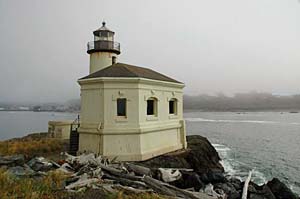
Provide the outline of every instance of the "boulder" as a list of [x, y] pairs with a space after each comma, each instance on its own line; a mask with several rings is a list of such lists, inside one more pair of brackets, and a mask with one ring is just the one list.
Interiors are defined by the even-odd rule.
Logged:
[[201, 180], [198, 174], [194, 172], [186, 172], [182, 171], [182, 176], [179, 180], [173, 181], [175, 182], [169, 183], [179, 188], [184, 189], [190, 188], [194, 188], [194, 190], [198, 192], [200, 189], [205, 187], [205, 185]]
[[235, 189], [238, 190], [242, 191], [243, 189], [243, 187], [244, 183], [240, 180], [236, 178], [232, 177], [234, 178], [230, 178], [228, 181], [228, 183], [229, 183], [233, 186], [234, 186]]
[[267, 183], [267, 185], [270, 189], [276, 198], [277, 199], [298, 199], [298, 197], [283, 183], [278, 179], [277, 178], [273, 178], [272, 180]]
[[225, 182], [227, 183], [220, 183], [214, 184], [214, 188], [215, 190], [220, 189], [224, 191], [228, 197], [228, 199], [240, 199], [241, 197], [241, 190], [237, 190], [234, 185], [229, 182]]
[[0, 156], [0, 166], [14, 166], [23, 165], [25, 161], [24, 155], [13, 155], [11, 156]]
[[201, 179], [204, 183], [208, 184], [209, 183], [215, 184], [216, 183], [223, 183], [227, 182], [227, 180], [223, 172], [217, 171], [209, 171], [206, 173], [202, 173], [201, 175]]
[[224, 172], [224, 169], [220, 163], [220, 158], [216, 150], [206, 138], [198, 135], [193, 135], [191, 136], [187, 136], [187, 140], [188, 148], [181, 150], [165, 154], [139, 163], [140, 164], [145, 166], [149, 168], [179, 168], [192, 169], [199, 174], [211, 173], [209, 175], [213, 173], [218, 173], [217, 175]]
[[206, 173], [210, 171], [215, 172], [224, 172], [224, 168], [223, 167], [220, 163], [220, 159], [219, 155], [216, 150], [212, 145], [207, 139], [207, 138], [197, 135], [193, 135], [191, 136], [187, 136], [188, 150], [190, 151], [187, 153], [186, 160], [196, 172], [202, 173]]
[[248, 189], [248, 191], [249, 199], [276, 199], [276, 198], [268, 186], [266, 185], [259, 186], [252, 182], [250, 182]]
[[35, 171], [48, 171], [52, 169], [53, 169], [54, 165], [48, 160], [43, 157], [36, 157], [32, 159], [27, 163], [28, 166]]
[[28, 177], [36, 175], [36, 174], [33, 170], [28, 167], [24, 166], [26, 167], [18, 166], [14, 166], [16, 167], [11, 167], [6, 171], [10, 174], [14, 176], [21, 177]]

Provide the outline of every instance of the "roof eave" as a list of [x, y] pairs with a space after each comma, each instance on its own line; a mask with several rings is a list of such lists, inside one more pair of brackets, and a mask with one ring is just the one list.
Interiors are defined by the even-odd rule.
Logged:
[[95, 83], [104, 82], [118, 82], [122, 83], [124, 82], [141, 83], [165, 85], [183, 88], [185, 87], [185, 84], [180, 82], [175, 82], [158, 80], [145, 78], [135, 77], [117, 77], [119, 78], [113, 77], [95, 77], [97, 78], [80, 79], [77, 81], [80, 85], [85, 84]]

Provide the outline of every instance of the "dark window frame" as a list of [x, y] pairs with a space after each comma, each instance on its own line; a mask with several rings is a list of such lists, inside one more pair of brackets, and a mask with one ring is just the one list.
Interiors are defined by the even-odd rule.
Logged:
[[147, 100], [147, 105], [146, 112], [147, 116], [157, 116], [157, 99], [152, 97]]
[[177, 99], [173, 98], [174, 99], [169, 100], [169, 114], [172, 115], [177, 115]]
[[120, 117], [127, 117], [127, 99], [125, 98], [118, 98], [117, 101], [117, 116]]

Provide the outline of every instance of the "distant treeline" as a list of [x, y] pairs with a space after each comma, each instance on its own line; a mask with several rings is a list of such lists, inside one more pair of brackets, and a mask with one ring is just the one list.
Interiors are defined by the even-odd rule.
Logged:
[[284, 96], [273, 95], [269, 93], [262, 93], [253, 92], [249, 93], [238, 93], [231, 97], [223, 94], [219, 94], [215, 96], [208, 95], [204, 94], [196, 96], [192, 96], [186, 95], [184, 97], [184, 109], [198, 109], [210, 111], [232, 111], [247, 110], [251, 111], [264, 110], [300, 110], [300, 95], [296, 95]]
[[[194, 96], [184, 95], [184, 109], [194, 109], [210, 111], [245, 111], [274, 110], [295, 110], [300, 111], [300, 94], [298, 95], [283, 96], [273, 95], [269, 93], [262, 93], [253, 92], [249, 93], [238, 93], [233, 96], [227, 96], [223, 94], [219, 94], [214, 96], [205, 94]], [[73, 99], [67, 101], [63, 103], [0, 103], [0, 110], [17, 110], [21, 107], [23, 111], [27, 107], [29, 111], [49, 111], [72, 112], [80, 112], [80, 99]]]

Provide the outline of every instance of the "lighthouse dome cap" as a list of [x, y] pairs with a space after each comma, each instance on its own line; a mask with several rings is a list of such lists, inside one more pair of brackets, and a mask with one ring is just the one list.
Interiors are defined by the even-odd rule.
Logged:
[[104, 20], [102, 23], [102, 26], [98, 29], [93, 32], [95, 35], [95, 33], [104, 32], [108, 32], [115, 33], [106, 27], [106, 23]]

